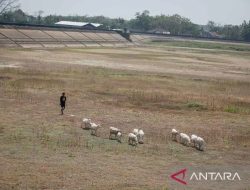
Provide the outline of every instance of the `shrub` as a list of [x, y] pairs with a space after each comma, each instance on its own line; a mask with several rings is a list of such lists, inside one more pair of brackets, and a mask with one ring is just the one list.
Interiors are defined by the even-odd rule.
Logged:
[[240, 109], [238, 107], [229, 105], [230, 106], [227, 106], [224, 110], [225, 112], [234, 113], [239, 113]]

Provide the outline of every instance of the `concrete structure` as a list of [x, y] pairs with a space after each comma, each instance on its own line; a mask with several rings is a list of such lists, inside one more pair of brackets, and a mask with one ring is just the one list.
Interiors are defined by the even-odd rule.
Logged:
[[42, 48], [78, 47], [111, 47], [126, 47], [134, 44], [130, 42], [115, 31], [93, 30], [88, 30], [76, 28], [65, 28], [61, 27], [57, 28], [53, 27], [37, 26], [28, 26], [6, 25], [0, 25], [0, 47], [13, 47], [36, 48]]

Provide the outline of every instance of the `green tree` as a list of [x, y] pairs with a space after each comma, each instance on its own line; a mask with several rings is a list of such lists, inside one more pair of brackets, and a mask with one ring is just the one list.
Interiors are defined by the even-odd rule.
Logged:
[[23, 23], [27, 23], [31, 21], [32, 19], [32, 17], [27, 15], [20, 9], [17, 10], [12, 12], [13, 11], [2, 13], [4, 14], [0, 15], [0, 21], [5, 22], [10, 22]]
[[229, 25], [225, 25], [222, 29], [220, 34], [223, 34], [227, 39], [240, 40], [241, 38], [241, 27], [239, 26]]
[[250, 21], [247, 23], [245, 20], [242, 25], [242, 30], [241, 35], [244, 40], [249, 41], [250, 41]]
[[18, 2], [18, 0], [0, 0], [0, 15], [1, 15], [7, 12], [17, 9], [19, 7]]
[[137, 12], [135, 16], [136, 16], [136, 17], [133, 23], [132, 27], [136, 28], [134, 29], [139, 29], [143, 31], [147, 31], [151, 29], [151, 23], [152, 19], [149, 14], [151, 13], [147, 10], [146, 10], [141, 13]]

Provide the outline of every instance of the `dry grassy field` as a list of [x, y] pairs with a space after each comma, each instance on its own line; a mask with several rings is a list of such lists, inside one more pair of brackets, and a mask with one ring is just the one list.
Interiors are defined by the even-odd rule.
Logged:
[[[0, 49], [0, 189], [61, 189], [126, 190], [130, 189], [139, 190], [151, 190], [181, 189], [185, 188], [169, 178], [171, 173], [183, 168], [208, 170], [224, 168], [228, 171], [239, 172], [242, 179], [239, 183], [227, 182], [199, 183], [189, 184], [188, 189], [250, 189], [250, 55], [249, 46], [245, 49], [209, 49], [157, 45], [152, 44], [146, 47], [82, 49]], [[190, 147], [186, 147], [171, 141], [170, 132], [173, 127], [190, 135], [194, 132], [206, 140], [206, 150], [201, 152]], [[127, 145], [127, 134], [135, 128], [142, 128], [145, 133], [145, 144], [134, 147]], [[89, 131], [85, 131], [80, 128], [82, 118], [90, 118], [97, 123], [101, 123], [102, 127], [98, 132], [98, 137], [91, 136]], [[123, 135], [123, 140], [121, 144], [108, 139], [110, 126], [121, 128]], [[60, 115], [59, 97], [64, 90], [67, 97], [67, 105], [64, 116]]]

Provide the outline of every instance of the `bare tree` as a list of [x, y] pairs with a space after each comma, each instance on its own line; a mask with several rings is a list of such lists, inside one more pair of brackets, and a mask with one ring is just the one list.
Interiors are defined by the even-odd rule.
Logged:
[[10, 11], [19, 7], [18, 0], [0, 0], [0, 15], [6, 12]]

